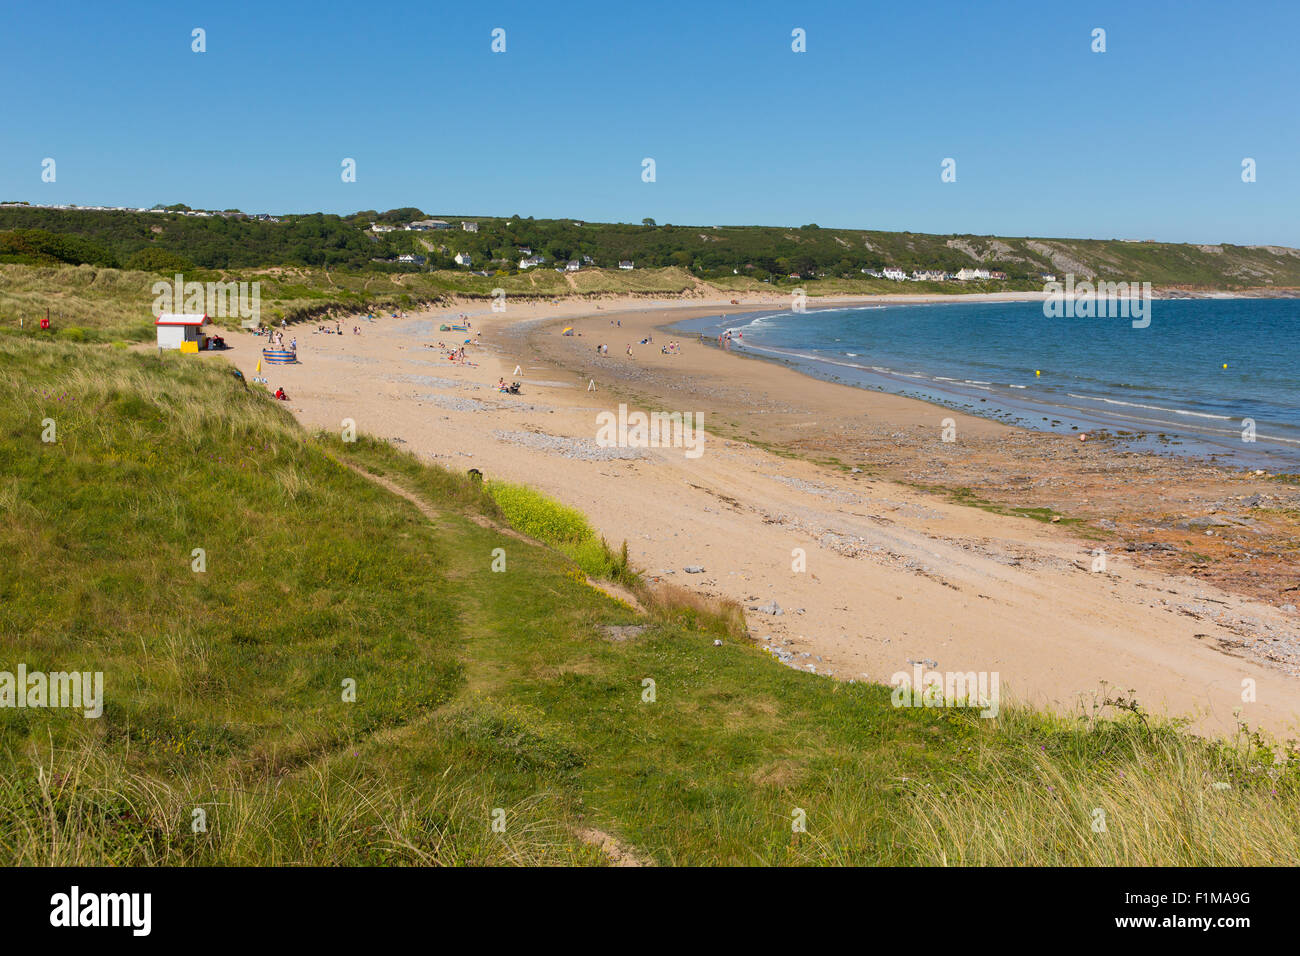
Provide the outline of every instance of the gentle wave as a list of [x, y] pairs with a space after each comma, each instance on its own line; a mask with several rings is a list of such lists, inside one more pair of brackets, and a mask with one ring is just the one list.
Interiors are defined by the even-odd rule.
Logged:
[[1165, 408], [1165, 407], [1128, 402], [1096, 396], [1092, 396], [1073, 393], [1066, 393], [1073, 398], [1103, 402], [1108, 404], [1131, 407], [1180, 415], [1227, 421], [1233, 420], [1233, 416], [1227, 416], [1196, 412], [1189, 410]]

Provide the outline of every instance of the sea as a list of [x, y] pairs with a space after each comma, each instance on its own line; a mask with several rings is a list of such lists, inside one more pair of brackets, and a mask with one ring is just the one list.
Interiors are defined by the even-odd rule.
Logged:
[[1064, 433], [1106, 431], [1134, 447], [1287, 473], [1300, 471], [1300, 300], [1251, 298], [1153, 299], [1147, 324], [1139, 328], [1131, 318], [1059, 317], [1047, 315], [1042, 302], [908, 304], [774, 310], [689, 320], [673, 327], [681, 334], [703, 333], [710, 342], [731, 329], [733, 351], [786, 364], [806, 374], [854, 386], [905, 395], [1021, 426]]

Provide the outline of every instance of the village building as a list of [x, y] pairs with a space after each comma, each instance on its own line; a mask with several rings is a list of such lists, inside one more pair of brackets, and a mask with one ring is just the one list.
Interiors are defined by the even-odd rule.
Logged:
[[199, 315], [163, 313], [155, 321], [158, 349], [179, 350], [183, 352], [197, 352], [205, 347], [207, 336], [204, 329], [208, 322], [207, 314]]

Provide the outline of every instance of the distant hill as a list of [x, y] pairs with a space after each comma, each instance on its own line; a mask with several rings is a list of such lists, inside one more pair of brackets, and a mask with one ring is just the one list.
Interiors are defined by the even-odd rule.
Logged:
[[[520, 271], [519, 260], [526, 254], [545, 256], [547, 269], [575, 259], [584, 267], [617, 269], [620, 262], [632, 262], [636, 269], [676, 267], [715, 283], [750, 279], [761, 282], [866, 279], [862, 270], [957, 270], [977, 266], [1006, 273], [1008, 286], [1041, 286], [1043, 274], [1149, 282], [1157, 286], [1228, 290], [1259, 287], [1300, 288], [1300, 250], [1283, 247], [1173, 244], [1143, 241], [943, 235], [822, 228], [814, 224], [799, 227], [627, 224], [522, 218], [431, 216], [415, 208], [336, 215], [284, 215], [270, 221], [234, 211], [198, 215], [182, 205], [155, 212], [64, 210], [0, 205], [0, 261], [27, 265], [82, 264], [161, 273], [190, 268], [240, 270], [282, 266], [389, 272], [471, 269], [507, 274]], [[408, 232], [406, 223], [439, 218], [447, 227]], [[420, 265], [394, 262], [403, 253], [417, 253], [425, 259]], [[472, 266], [459, 268], [452, 259], [458, 252], [471, 256]], [[371, 223], [395, 227], [394, 231], [371, 231]], [[462, 222], [476, 223], [477, 232], [464, 231]]]

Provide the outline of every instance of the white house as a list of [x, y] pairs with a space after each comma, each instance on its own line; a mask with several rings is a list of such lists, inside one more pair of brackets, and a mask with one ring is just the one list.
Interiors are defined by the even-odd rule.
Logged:
[[991, 277], [988, 270], [983, 269], [963, 268], [956, 275], [957, 281], [987, 280]]
[[907, 277], [906, 273], [901, 268], [893, 267], [886, 267], [881, 275], [885, 278], [897, 281], [905, 281]]
[[454, 261], [459, 265], [468, 267], [468, 266], [472, 265], [472, 256], [467, 253], [457, 253], [454, 258]]
[[463, 221], [462, 220], [461, 225], [462, 230], [467, 232], [476, 233], [479, 231], [479, 226], [477, 222]]
[[423, 265], [426, 260], [424, 256], [412, 253], [407, 253], [398, 256], [397, 261], [404, 264]]
[[566, 271], [571, 272], [579, 271], [580, 267], [580, 262], [577, 260], [569, 260], [565, 267]]
[[389, 224], [372, 223], [369, 230], [375, 233], [384, 233], [396, 231], [396, 226]]
[[156, 319], [157, 345], [159, 349], [184, 349], [185, 343], [194, 343], [194, 350], [201, 350], [207, 337], [203, 330], [208, 321], [207, 314], [199, 315], [163, 313]]
[[519, 261], [519, 269], [528, 269], [542, 264], [546, 261], [544, 256], [536, 255], [523, 258]]
[[406, 226], [406, 231], [418, 231], [441, 230], [450, 228], [450, 224], [446, 221], [430, 219], [412, 222]]
[[634, 264], [632, 261], [624, 260], [619, 262], [618, 268], [621, 270], [631, 270], [634, 268]]

